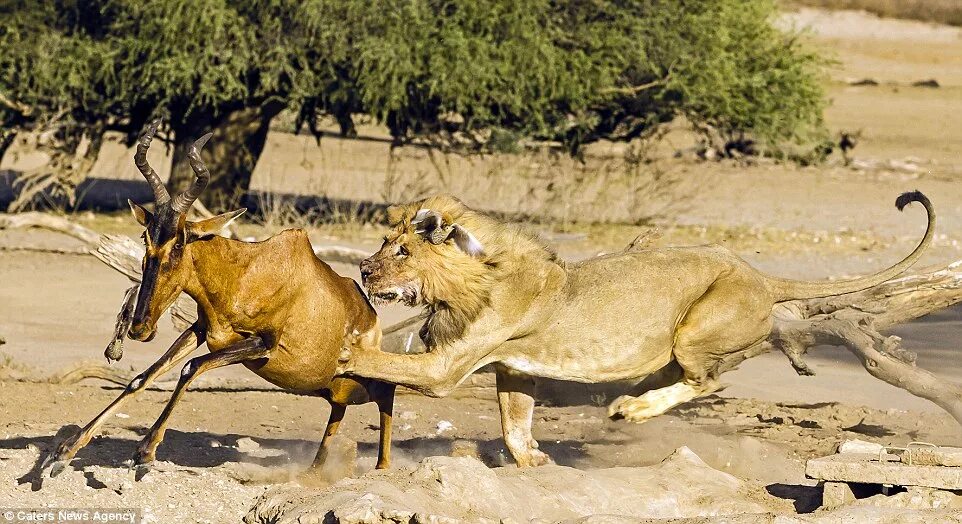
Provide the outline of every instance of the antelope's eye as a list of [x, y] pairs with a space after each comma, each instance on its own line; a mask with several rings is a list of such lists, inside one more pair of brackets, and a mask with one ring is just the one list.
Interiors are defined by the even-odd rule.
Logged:
[[407, 248], [403, 244], [398, 247], [396, 254], [399, 257], [405, 257], [409, 255], [409, 252]]

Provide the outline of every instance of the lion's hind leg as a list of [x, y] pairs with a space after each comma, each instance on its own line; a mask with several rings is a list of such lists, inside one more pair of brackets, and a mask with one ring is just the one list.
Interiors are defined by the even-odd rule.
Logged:
[[677, 405], [716, 391], [722, 387], [717, 379], [717, 369], [720, 360], [726, 356], [752, 346], [765, 338], [771, 330], [771, 303], [766, 293], [760, 292], [760, 285], [753, 274], [734, 271], [716, 281], [703, 296], [692, 305], [676, 329], [675, 340], [672, 354], [683, 372], [682, 380], [667, 387], [652, 390], [638, 397], [621, 396], [609, 408], [609, 416], [616, 418], [621, 417], [634, 422], [643, 422], [668, 410]]
[[670, 386], [649, 391], [642, 395], [637, 397], [626, 395], [617, 398], [609, 407], [608, 413], [611, 418], [623, 418], [631, 422], [641, 423], [649, 419], [662, 414], [673, 407], [701, 396], [716, 391], [719, 387], [717, 381], [710, 381], [700, 384], [691, 384], [683, 380]]

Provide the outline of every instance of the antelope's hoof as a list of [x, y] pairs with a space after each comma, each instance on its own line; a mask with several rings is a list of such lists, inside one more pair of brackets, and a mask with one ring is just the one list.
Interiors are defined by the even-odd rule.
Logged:
[[46, 456], [41, 466], [41, 472], [47, 473], [51, 479], [60, 474], [66, 467], [74, 457], [79, 448], [77, 445], [81, 433], [77, 432], [63, 439], [55, 450]]
[[49, 478], [53, 478], [57, 476], [65, 470], [70, 461], [71, 460], [56, 460], [51, 457], [46, 459], [41, 467], [41, 476], [48, 476]]
[[152, 459], [144, 457], [138, 452], [134, 457], [124, 462], [124, 464], [128, 469], [134, 473], [135, 480], [140, 481], [151, 469]]
[[155, 461], [154, 453], [141, 450], [138, 450], [135, 454], [131, 459], [127, 461], [128, 468], [135, 468], [135, 467], [148, 465]]
[[143, 479], [151, 470], [151, 466], [148, 462], [144, 464], [138, 464], [133, 468], [135, 481], [139, 481]]

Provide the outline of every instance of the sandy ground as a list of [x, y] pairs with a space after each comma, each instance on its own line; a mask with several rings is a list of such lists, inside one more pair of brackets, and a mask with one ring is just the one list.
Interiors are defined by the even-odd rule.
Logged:
[[[856, 13], [831, 16], [804, 9], [791, 19], [814, 28], [819, 42], [843, 57], [830, 85], [835, 102], [827, 117], [833, 129], [865, 129], [856, 157], [876, 166], [870, 169], [675, 163], [670, 168], [683, 180], [684, 204], [660, 224], [667, 243], [723, 242], [763, 271], [793, 278], [841, 277], [878, 270], [907, 254], [922, 232], [924, 214], [917, 208], [898, 214], [891, 205], [899, 192], [919, 188], [931, 196], [939, 212], [939, 235], [922, 265], [944, 264], [962, 258], [962, 162], [955, 156], [962, 130], [955, 116], [962, 107], [961, 44], [958, 29], [877, 19]], [[0, 381], [0, 508], [44, 506], [138, 507], [148, 521], [236, 522], [247, 513], [253, 500], [273, 484], [293, 481], [313, 456], [328, 412], [323, 400], [261, 390], [266, 385], [243, 369], [222, 369], [203, 376], [175, 412], [156, 469], [139, 482], [122, 466], [168, 397], [167, 385], [148, 391], [121, 411], [63, 475], [40, 487], [33, 468], [40, 453], [49, 449], [64, 424], [84, 424], [121, 391], [116, 387], [90, 383], [69, 386]], [[585, 469], [656, 464], [677, 447], [688, 446], [711, 466], [763, 485], [768, 493], [791, 503], [800, 512], [818, 506], [820, 493], [803, 475], [803, 460], [831, 452], [841, 439], [858, 438], [898, 445], [917, 440], [962, 446], [962, 430], [935, 406], [870, 377], [846, 352], [822, 347], [808, 358], [819, 375], [799, 378], [782, 355], [762, 355], [723, 377], [728, 387], [718, 395], [692, 402], [642, 426], [608, 420], [604, 415], [605, 397], [577, 406], [540, 405], [535, 412], [535, 435], [559, 464]], [[91, 257], [4, 250], [22, 244], [69, 248], [72, 241], [42, 232], [0, 232], [0, 334], [8, 366], [46, 375], [82, 360], [99, 360], [127, 281]], [[472, 390], [446, 400], [400, 395], [396, 408], [395, 463], [406, 466], [433, 455], [470, 454], [492, 467], [510, 464], [500, 440], [497, 407], [489, 390]], [[283, 191], [302, 186], [340, 198], [384, 200], [384, 157], [349, 142], [330, 139], [322, 155], [300, 143], [306, 138], [273, 133], [254, 182]], [[919, 365], [951, 380], [961, 381], [962, 307], [954, 307], [893, 330], [919, 357]], [[639, 232], [638, 226], [575, 227], [545, 232], [564, 257], [578, 259], [623, 246]], [[358, 442], [358, 474], [373, 466], [378, 423], [373, 406], [350, 409], [342, 436]], [[337, 243], [374, 251], [382, 231], [350, 225], [313, 229], [315, 243]], [[140, 370], [159, 356], [176, 334], [164, 320], [158, 337], [147, 345], [130, 342], [120, 366]], [[128, 216], [75, 217], [97, 230], [137, 234]], [[868, 76], [898, 84], [853, 88], [842, 85], [845, 78]], [[380, 310], [385, 326], [413, 314], [408, 308], [393, 307]], [[904, 87], [916, 79], [935, 77], [946, 87], [936, 90]], [[466, 192], [468, 201], [497, 203], [498, 195]], [[492, 166], [482, 163], [459, 175], [460, 164], [450, 172], [465, 179]], [[358, 278], [355, 267], [337, 264], [336, 271]], [[250, 233], [263, 236], [279, 228], [250, 227]], [[434, 181], [438, 170], [418, 175]]]

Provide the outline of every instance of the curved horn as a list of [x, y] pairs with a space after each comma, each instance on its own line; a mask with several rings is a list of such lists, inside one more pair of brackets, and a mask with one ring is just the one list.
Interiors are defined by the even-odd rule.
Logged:
[[204, 146], [211, 137], [213, 133], [208, 133], [195, 141], [193, 145], [189, 148], [187, 157], [192, 168], [196, 176], [196, 178], [189, 188], [176, 197], [172, 205], [173, 210], [183, 213], [188, 211], [193, 203], [203, 191], [206, 187], [210, 179], [210, 173], [200, 156], [200, 152]]
[[146, 154], [148, 149], [162, 119], [157, 118], [150, 123], [138, 142], [134, 160], [135, 164], [150, 186], [154, 194], [155, 201], [158, 206], [169, 201], [170, 197], [163, 183], [160, 178], [147, 161]]

